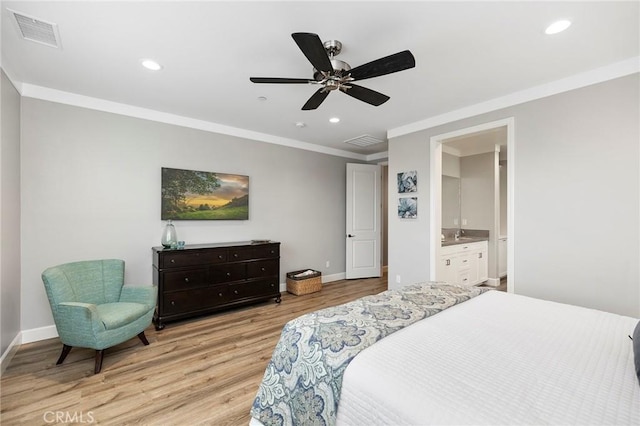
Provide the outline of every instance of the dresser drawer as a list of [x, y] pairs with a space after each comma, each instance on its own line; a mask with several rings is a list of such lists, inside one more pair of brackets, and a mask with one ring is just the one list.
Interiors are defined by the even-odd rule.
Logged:
[[162, 310], [164, 315], [171, 315], [194, 312], [212, 307], [216, 305], [223, 304], [229, 301], [231, 296], [228, 288], [224, 286], [214, 286], [210, 287], [198, 288], [185, 291], [181, 291], [164, 294], [162, 298], [163, 305]]
[[183, 290], [185, 289], [206, 286], [208, 283], [208, 269], [204, 268], [192, 269], [167, 272], [163, 274], [164, 279], [163, 286], [165, 291]]
[[163, 255], [160, 258], [161, 268], [185, 267], [186, 266], [204, 265], [214, 263], [222, 263], [227, 261], [227, 251], [224, 249], [216, 249], [218, 250], [196, 251], [198, 250], [180, 251], [179, 250], [161, 254]]
[[273, 259], [275, 260], [264, 260], [256, 261], [252, 262], [247, 265], [247, 278], [255, 278], [266, 277], [280, 274], [279, 273], [279, 260]]
[[276, 278], [272, 278], [274, 279], [259, 280], [236, 284], [229, 285], [230, 296], [232, 300], [258, 296], [262, 296], [273, 295], [279, 292], [279, 285]]
[[257, 246], [253, 248], [253, 252], [254, 258], [279, 258], [279, 244], [274, 244], [272, 245]]
[[233, 248], [228, 250], [227, 257], [228, 262], [247, 260], [253, 258], [253, 250], [250, 248]]
[[210, 267], [210, 272], [211, 282], [215, 284], [235, 281], [242, 280], [246, 278], [246, 263], [229, 263], [227, 264], [215, 265]]

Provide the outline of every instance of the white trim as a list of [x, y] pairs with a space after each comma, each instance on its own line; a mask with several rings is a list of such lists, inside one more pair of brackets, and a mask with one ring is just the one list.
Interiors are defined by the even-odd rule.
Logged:
[[21, 332], [19, 332], [12, 341], [7, 348], [0, 358], [0, 375], [3, 375], [6, 369], [10, 363], [20, 346], [21, 338]]
[[500, 278], [488, 278], [488, 279], [485, 283], [485, 285], [493, 287], [498, 287], [500, 284]]
[[341, 272], [343, 273], [339, 273], [330, 275], [323, 275], [322, 278], [322, 282], [323, 284], [335, 281], [344, 280], [346, 279], [346, 272]]
[[22, 338], [21, 344], [24, 344], [58, 337], [57, 329], [54, 324], [49, 326], [41, 327], [33, 329], [27, 330], [22, 330]]
[[429, 230], [431, 237], [429, 242], [430, 248], [430, 280], [436, 280], [436, 270], [440, 252], [441, 218], [441, 210], [438, 205], [441, 196], [442, 144], [444, 140], [505, 126], [507, 127], [507, 190], [508, 194], [507, 213], [508, 242], [507, 249], [507, 265], [508, 271], [507, 292], [515, 292], [514, 253], [515, 230], [514, 221], [514, 184], [515, 120], [513, 116], [504, 119], [493, 121], [443, 134], [435, 135], [430, 138], [430, 168], [431, 172], [430, 187], [430, 225]]
[[440, 125], [463, 119], [553, 95], [640, 72], [640, 57], [634, 57], [622, 61], [566, 78], [520, 91], [501, 97], [452, 111], [403, 126], [388, 130], [387, 135], [389, 139], [427, 129]]
[[429, 205], [430, 215], [430, 233], [429, 246], [431, 255], [429, 260], [430, 270], [430, 281], [437, 281], [436, 275], [438, 262], [440, 258], [441, 242], [440, 238], [435, 238], [436, 235], [441, 236], [442, 210], [440, 205], [442, 184], [442, 156], [443, 146], [442, 141], [435, 136], [430, 138], [430, 201]]
[[359, 154], [292, 139], [262, 133], [178, 115], [101, 99], [58, 90], [26, 83], [22, 83], [20, 92], [22, 96], [90, 109], [133, 117], [216, 133], [254, 140], [279, 145], [364, 161], [367, 161], [367, 155]]
[[[373, 161], [383, 159], [388, 159], [388, 151], [384, 151], [384, 152], [377, 153], [366, 155], [366, 161]], [[381, 162], [377, 164], [384, 164]]]
[[[243, 129], [158, 111], [76, 94], [22, 82], [14, 78], [12, 73], [7, 71], [6, 61], [2, 60], [3, 69], [18, 91], [22, 96], [107, 112], [216, 133], [223, 134], [332, 155], [364, 161], [374, 161], [388, 156], [388, 151], [365, 155], [296, 140]], [[403, 126], [387, 130], [387, 137], [392, 138], [507, 107], [635, 73], [640, 72], [640, 57], [633, 57], [619, 62], [549, 83], [442, 114]]]

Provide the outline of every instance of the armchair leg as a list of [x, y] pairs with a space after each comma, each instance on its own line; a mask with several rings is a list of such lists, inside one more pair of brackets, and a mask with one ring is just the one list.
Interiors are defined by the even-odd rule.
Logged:
[[149, 343], [145, 335], [144, 331], [143, 330], [142, 332], [138, 334], [139, 339], [141, 340], [144, 345], [149, 345]]
[[94, 374], [98, 374], [101, 370], [103, 358], [104, 350], [97, 350], [96, 349]]
[[63, 344], [63, 348], [60, 356], [56, 363], [56, 365], [62, 364], [64, 360], [69, 353], [72, 348], [72, 347], [65, 344]]

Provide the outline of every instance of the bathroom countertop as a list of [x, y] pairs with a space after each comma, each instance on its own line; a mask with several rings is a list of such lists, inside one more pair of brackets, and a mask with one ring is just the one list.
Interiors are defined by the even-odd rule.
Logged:
[[483, 241], [487, 241], [490, 239], [487, 237], [462, 237], [457, 240], [456, 240], [452, 238], [446, 239], [441, 242], [441, 246], [443, 247], [447, 246], [463, 244], [471, 243]]

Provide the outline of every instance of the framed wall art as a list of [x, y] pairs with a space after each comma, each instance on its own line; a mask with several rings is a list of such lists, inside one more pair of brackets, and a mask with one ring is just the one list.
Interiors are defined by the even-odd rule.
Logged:
[[248, 220], [249, 210], [249, 176], [168, 168], [161, 168], [161, 220]]
[[404, 219], [417, 219], [417, 197], [402, 197], [398, 199], [398, 217]]
[[397, 185], [398, 193], [404, 193], [417, 192], [417, 171], [410, 171], [406, 172], [402, 172], [397, 174]]

